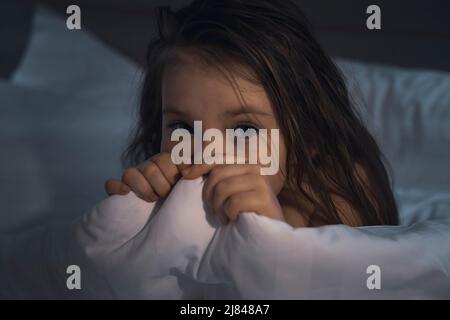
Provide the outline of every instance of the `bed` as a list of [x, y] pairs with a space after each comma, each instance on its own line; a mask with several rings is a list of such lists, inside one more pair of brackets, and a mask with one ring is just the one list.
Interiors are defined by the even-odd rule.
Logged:
[[[209, 219], [202, 206], [200, 193], [202, 181], [181, 181], [168, 200], [156, 206], [142, 202], [132, 194], [104, 199], [103, 181], [121, 173], [119, 158], [133, 122], [142, 72], [138, 66], [99, 41], [87, 32], [69, 33], [64, 29], [66, 22], [45, 7], [38, 7], [34, 14], [32, 31], [25, 55], [10, 79], [0, 81], [0, 147], [0, 164], [3, 168], [0, 187], [2, 203], [0, 266], [0, 297], [127, 298], [221, 298], [260, 299], [337, 298], [450, 298], [450, 140], [450, 74], [446, 72], [408, 69], [336, 59], [345, 76], [352, 95], [369, 128], [379, 143], [391, 167], [395, 194], [400, 210], [401, 226], [353, 228], [339, 226], [293, 229], [286, 225], [251, 213], [244, 213], [236, 225], [222, 227]], [[74, 261], [80, 265], [85, 275], [83, 291], [67, 291], [65, 267]], [[375, 265], [381, 270], [381, 289], [368, 289], [369, 267]], [[35, 266], [31, 275], [28, 266]]]

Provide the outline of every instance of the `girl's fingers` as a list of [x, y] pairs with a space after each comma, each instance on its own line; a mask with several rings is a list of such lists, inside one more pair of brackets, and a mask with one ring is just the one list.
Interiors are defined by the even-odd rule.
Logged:
[[184, 179], [195, 179], [209, 173], [213, 168], [217, 166], [217, 164], [194, 164], [182, 170], [181, 173]]
[[151, 161], [156, 165], [157, 165], [160, 170], [164, 176], [171, 186], [173, 186], [178, 180], [181, 176], [181, 174], [178, 168], [172, 161], [171, 157], [169, 153], [162, 153], [158, 155], [151, 158]]
[[116, 179], [110, 179], [105, 182], [105, 189], [107, 194], [111, 196], [112, 195], [124, 195], [130, 192], [130, 188], [125, 184], [121, 181]]
[[162, 172], [158, 166], [151, 160], [147, 165], [143, 167], [138, 171], [143, 177], [146, 182], [150, 185], [152, 190], [160, 197], [166, 197], [169, 193], [171, 189], [171, 185]]
[[254, 190], [249, 191], [240, 193], [236, 193], [227, 198], [223, 206], [223, 211], [229, 220], [235, 221], [240, 213], [249, 211], [253, 212], [258, 213], [260, 206], [260, 202], [258, 198], [258, 192]]
[[209, 176], [205, 183], [203, 191], [203, 198], [208, 201], [211, 201], [211, 197], [213, 193], [214, 188], [217, 183], [229, 177], [250, 174], [250, 173], [259, 174], [259, 167], [256, 165], [223, 165], [215, 167], [211, 172]]
[[181, 176], [182, 174], [182, 172], [186, 169], [191, 167], [193, 165], [189, 164], [181, 163], [183, 164], [176, 165], [178, 170], [180, 173]]
[[152, 187], [142, 173], [136, 168], [130, 168], [126, 169], [122, 177], [122, 181], [138, 196], [143, 199], [149, 202], [153, 202], [159, 199], [155, 193]]
[[233, 176], [224, 179], [218, 182], [213, 188], [212, 197], [208, 203], [213, 210], [216, 214], [225, 214], [224, 209], [224, 204], [226, 200], [234, 194], [239, 193], [250, 191], [255, 189], [255, 184], [252, 178], [255, 175], [249, 174], [245, 174], [243, 175]]
[[220, 166], [225, 166], [229, 167], [238, 166], [245, 166], [248, 160], [249, 159], [243, 158], [238, 158], [242, 161], [239, 164], [237, 160], [238, 159], [237, 155], [230, 155], [222, 154], [221, 157], [223, 157], [222, 162], [224, 163], [200, 164], [194, 164], [189, 167], [184, 169], [181, 171], [183, 178], [188, 179], [195, 179], [203, 175], [210, 173], [215, 167]]

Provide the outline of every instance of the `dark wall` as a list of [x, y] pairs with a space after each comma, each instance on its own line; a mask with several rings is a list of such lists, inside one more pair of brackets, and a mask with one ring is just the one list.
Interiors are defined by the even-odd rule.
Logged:
[[[326, 50], [332, 55], [373, 62], [378, 62], [403, 66], [450, 70], [450, 0], [379, 0], [375, 1], [361, 0], [297, 0], [317, 30], [316, 34]], [[170, 4], [177, 8], [190, 0], [137, 0], [131, 1], [115, 0], [40, 0], [64, 14], [68, 4], [78, 4], [82, 9], [82, 26], [96, 34], [104, 41], [139, 63], [144, 64], [145, 49], [154, 31], [153, 11], [155, 6], [163, 4]], [[1, 0], [0, 5], [0, 38], [2, 42], [2, 62], [0, 62], [0, 72], [9, 72], [12, 68], [10, 64], [14, 62], [23, 46], [29, 24], [30, 9], [32, 1]], [[366, 7], [371, 4], [378, 4], [382, 9], [382, 30], [369, 31], [366, 27]], [[3, 59], [5, 43], [8, 49], [9, 59]]]
[[31, 21], [33, 10], [33, 4], [29, 1], [24, 1], [4, 0], [0, 2], [0, 78], [7, 78], [12, 73], [19, 62], [23, 52], [25, 50], [31, 25]]
[[[323, 45], [330, 54], [369, 61], [400, 65], [408, 67], [419, 67], [450, 70], [450, 0], [382, 0], [372, 1], [364, 0], [318, 1], [302, 0], [303, 7], [317, 29], [317, 34]], [[381, 10], [382, 30], [369, 31], [366, 27], [366, 8], [372, 3], [380, 6]]]

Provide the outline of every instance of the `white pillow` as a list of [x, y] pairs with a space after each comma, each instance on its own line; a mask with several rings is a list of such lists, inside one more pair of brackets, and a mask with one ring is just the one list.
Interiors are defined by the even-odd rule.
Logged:
[[18, 231], [39, 223], [58, 220], [68, 220], [89, 210], [92, 205], [106, 196], [102, 187], [105, 180], [121, 174], [120, 155], [125, 148], [137, 101], [141, 70], [137, 66], [109, 48], [84, 30], [71, 31], [66, 28], [65, 19], [44, 7], [37, 6], [26, 51], [10, 82], [0, 82], [0, 165], [5, 169], [0, 174], [0, 199], [3, 207], [0, 216], [0, 231]]
[[357, 62], [338, 59], [337, 63], [346, 76], [349, 89], [367, 125], [378, 141], [392, 166], [396, 185], [402, 187], [412, 187], [429, 190], [431, 192], [450, 191], [450, 160], [450, 73], [428, 70], [417, 70]]

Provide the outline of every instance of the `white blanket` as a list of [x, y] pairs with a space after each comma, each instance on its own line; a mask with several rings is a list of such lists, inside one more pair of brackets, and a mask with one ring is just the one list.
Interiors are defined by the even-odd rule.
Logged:
[[[20, 240], [2, 250], [0, 266], [9, 266], [0, 274], [8, 276], [2, 281], [3, 288], [20, 297], [36, 296], [78, 298], [126, 298], [213, 299], [233, 298], [244, 299], [282, 299], [325, 298], [329, 299], [432, 298], [450, 298], [450, 253], [446, 244], [450, 243], [450, 195], [421, 196], [403, 195], [406, 204], [401, 209], [408, 212], [409, 222], [404, 226], [383, 226], [356, 228], [339, 225], [316, 228], [293, 228], [285, 223], [251, 213], [243, 213], [236, 222], [223, 226], [212, 216], [204, 211], [201, 197], [202, 179], [191, 181], [180, 180], [166, 201], [157, 205], [144, 202], [131, 193], [126, 196], [114, 196], [106, 199], [81, 219], [61, 229], [51, 228]], [[80, 265], [82, 277], [82, 289], [71, 291], [64, 286], [68, 275], [64, 273], [69, 264]], [[371, 281], [368, 266], [379, 266], [380, 289], [369, 289]], [[26, 273], [31, 257], [34, 264], [32, 277], [22, 278], [21, 269]], [[14, 247], [31, 248], [20, 255], [4, 253]], [[19, 280], [26, 281], [27, 292], [17, 291]], [[36, 252], [43, 254], [37, 257]]]

